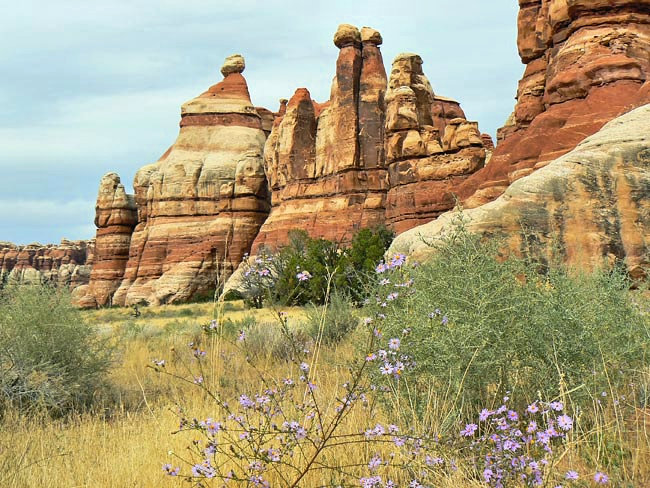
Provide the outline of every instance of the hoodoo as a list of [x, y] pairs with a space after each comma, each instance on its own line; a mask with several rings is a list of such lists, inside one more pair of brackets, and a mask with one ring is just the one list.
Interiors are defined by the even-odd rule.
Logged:
[[387, 80], [379, 46], [383, 42], [379, 31], [365, 27], [360, 31], [354, 26], [342, 24], [334, 35], [334, 44], [340, 49], [329, 102], [321, 106], [312, 100], [307, 89], [298, 89], [287, 105], [286, 113], [276, 119], [265, 149], [265, 166], [272, 192], [272, 209], [253, 245], [254, 252], [262, 246], [276, 247], [288, 242], [288, 232], [292, 229], [303, 229], [313, 236], [336, 240], [350, 238], [357, 229], [383, 224], [387, 184], [383, 144], [385, 110], [384, 101]]
[[[84, 303], [89, 304], [94, 298], [100, 306], [110, 300], [115, 305], [127, 305], [143, 301], [154, 304], [186, 300], [201, 293], [208, 293], [236, 267], [250, 247], [269, 211], [269, 197], [263, 165], [263, 150], [266, 137], [263, 129], [262, 118], [251, 102], [246, 81], [242, 75], [246, 64], [242, 55], [233, 55], [226, 59], [221, 69], [224, 79], [196, 98], [185, 103], [181, 109], [180, 132], [176, 141], [158, 161], [139, 169], [134, 179], [136, 216], [132, 235], [128, 235], [131, 213], [127, 218], [129, 225], [113, 219], [122, 235], [112, 254], [107, 251], [106, 272], [94, 272], [88, 290], [90, 296]], [[98, 241], [110, 233], [111, 218], [104, 225], [103, 208], [98, 199]], [[124, 245], [129, 245], [128, 260], [124, 262]]]
[[421, 57], [416, 54], [406, 53], [397, 56], [393, 62], [386, 97], [387, 107], [386, 130], [386, 156], [389, 173], [389, 185], [386, 214], [387, 222], [398, 233], [431, 220], [454, 206], [454, 190], [469, 175], [483, 167], [486, 155], [477, 123], [467, 121], [460, 107], [445, 99], [436, 99], [429, 81], [423, 72]]

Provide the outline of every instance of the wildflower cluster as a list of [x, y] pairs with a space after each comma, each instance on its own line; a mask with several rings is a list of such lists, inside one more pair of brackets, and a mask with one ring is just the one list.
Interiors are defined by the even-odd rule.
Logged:
[[396, 253], [390, 260], [385, 262], [383, 261], [379, 263], [375, 269], [377, 273], [384, 273], [388, 271], [400, 268], [405, 264], [406, 260], [406, 256], [400, 253]]
[[[556, 451], [561, 449], [567, 436], [574, 427], [574, 421], [564, 410], [563, 402], [557, 401], [547, 403], [534, 401], [522, 414], [508, 407], [508, 397], [504, 397], [504, 403], [496, 410], [482, 409], [478, 416], [477, 423], [469, 423], [459, 432], [459, 436], [470, 441], [469, 449], [474, 455], [473, 462], [485, 483], [489, 486], [500, 488], [518, 483], [526, 487], [544, 486], [544, 482], [557, 481], [558, 471], [555, 467], [555, 460], [562, 454]], [[569, 471], [564, 477], [566, 482], [578, 479], [577, 471]]]
[[246, 299], [256, 308], [260, 308], [270, 289], [277, 283], [278, 276], [273, 257], [271, 254], [262, 249], [257, 257], [251, 258], [247, 255], [244, 256], [243, 263], [243, 276], [241, 286], [242, 291]]

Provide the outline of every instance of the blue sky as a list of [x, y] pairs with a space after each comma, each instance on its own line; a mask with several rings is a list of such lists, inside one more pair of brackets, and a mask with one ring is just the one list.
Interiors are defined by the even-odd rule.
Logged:
[[0, 46], [0, 106], [4, 109], [0, 121], [0, 241], [58, 243], [62, 237], [77, 239], [94, 237], [94, 207], [99, 179], [108, 171], [118, 172], [130, 193], [136, 169], [157, 159], [175, 139], [178, 132], [180, 105], [222, 79], [219, 70], [224, 57], [237, 52], [246, 56], [246, 76], [254, 104], [276, 110], [279, 98], [289, 98], [297, 87], [307, 87], [316, 101], [327, 100], [338, 51], [331, 40], [339, 23], [376, 27], [384, 37], [382, 49], [387, 70], [395, 54], [408, 51], [422, 55], [424, 69], [436, 93], [459, 99], [469, 119], [478, 120], [482, 130], [494, 134], [512, 111], [517, 82], [523, 71], [516, 49], [516, 0], [412, 0], [408, 2], [384, 1], [299, 1], [113, 0], [106, 2], [67, 0], [24, 0], [3, 6], [2, 39]]

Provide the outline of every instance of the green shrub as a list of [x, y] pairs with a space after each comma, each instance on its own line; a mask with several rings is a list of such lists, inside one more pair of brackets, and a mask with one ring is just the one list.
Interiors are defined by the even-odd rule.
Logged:
[[[392, 283], [378, 287], [376, 314], [386, 314], [386, 319], [377, 327], [382, 329], [384, 343], [393, 337], [401, 340], [400, 352], [414, 360], [414, 366], [405, 369], [404, 376], [411, 384], [411, 392], [419, 390], [417, 386], [433, 380], [441, 387], [450, 387], [460, 400], [474, 404], [488, 405], [491, 399], [509, 392], [522, 401], [533, 401], [540, 391], [544, 398], [551, 398], [563, 391], [573, 391], [572, 398], [579, 399], [628, 383], [643, 367], [650, 342], [647, 319], [629, 299], [629, 281], [620, 269], [597, 271], [591, 274], [572, 274], [562, 267], [549, 267], [544, 275], [538, 273], [539, 265], [512, 258], [506, 260], [498, 253], [499, 241], [482, 242], [479, 238], [462, 230], [438, 243], [436, 256], [427, 264], [409, 271], [393, 271], [381, 276]], [[415, 281], [410, 288], [395, 288], [395, 283], [405, 283], [410, 277]], [[399, 293], [399, 297], [387, 300], [388, 293]]]
[[311, 305], [307, 312], [306, 331], [313, 341], [317, 342], [319, 339], [327, 345], [336, 345], [357, 327], [359, 321], [352, 306], [344, 295], [338, 292], [334, 292], [331, 296], [329, 302], [326, 307], [321, 306]]
[[236, 301], [240, 300], [245, 299], [245, 298], [244, 294], [240, 291], [235, 289], [231, 289], [224, 294], [223, 299], [226, 302]]
[[323, 304], [329, 294], [336, 290], [349, 296], [353, 301], [358, 302], [367, 294], [369, 285], [375, 277], [374, 268], [392, 241], [393, 234], [384, 228], [379, 228], [374, 230], [366, 229], [359, 231], [354, 237], [349, 247], [344, 247], [335, 242], [324, 239], [312, 239], [303, 231], [291, 231], [289, 235], [290, 243], [274, 254], [262, 250], [252, 263], [245, 264], [242, 292], [249, 305], [259, 308], [267, 301], [276, 304], [286, 305]]
[[5, 405], [11, 404], [24, 411], [38, 407], [43, 407], [55, 414], [63, 413], [73, 408], [89, 405], [96, 390], [100, 387], [103, 376], [110, 364], [111, 349], [106, 340], [99, 337], [96, 331], [85, 323], [79, 311], [72, 306], [67, 292], [47, 287], [31, 286], [22, 286], [5, 289], [0, 297], [0, 394]]
[[283, 326], [276, 322], [257, 322], [245, 331], [245, 338], [242, 342], [246, 353], [252, 357], [272, 358], [278, 360], [288, 361], [296, 357], [308, 346], [309, 339], [304, 332], [299, 328], [291, 328]]

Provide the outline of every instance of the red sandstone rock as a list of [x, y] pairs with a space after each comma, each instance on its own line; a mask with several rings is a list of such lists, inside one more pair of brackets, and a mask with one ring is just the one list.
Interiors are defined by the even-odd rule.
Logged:
[[621, 114], [650, 101], [650, 85], [647, 80], [650, 73], [650, 0], [520, 0], [518, 47], [522, 61], [527, 65], [518, 90], [518, 99], [513, 116], [498, 134], [499, 143], [488, 166], [474, 175], [457, 190], [468, 208], [491, 200], [502, 193], [511, 182], [571, 150], [586, 137], [598, 131], [605, 123]]
[[[259, 114], [251, 102], [246, 82], [242, 74], [244, 63], [242, 56], [234, 56], [227, 59], [222, 70], [225, 79], [182, 107], [179, 137], [172, 146], [156, 163], [143, 167], [137, 172], [134, 182], [137, 224], [131, 237], [129, 255], [124, 274], [112, 299], [114, 305], [127, 305], [143, 301], [154, 304], [182, 301], [198, 294], [212, 292], [249, 250], [255, 236], [269, 211], [267, 185], [262, 159], [265, 137], [263, 121], [269, 122], [268, 113]], [[114, 261], [111, 269], [118, 270]]]
[[313, 236], [336, 240], [347, 239], [359, 228], [370, 227], [383, 223], [386, 186], [383, 145], [384, 117], [384, 96], [386, 88], [386, 76], [379, 48], [382, 36], [373, 29], [365, 28], [360, 31], [351, 25], [341, 25], [335, 35], [334, 42], [340, 50], [329, 103], [323, 104], [314, 103], [306, 89], [298, 89], [287, 106], [286, 113], [276, 119], [265, 149], [266, 170], [273, 193], [271, 214], [262, 227], [253, 247], [254, 252], [261, 246], [275, 247], [288, 242], [288, 232], [292, 229], [303, 229]]
[[18, 246], [10, 243], [0, 242], [0, 279], [16, 284], [41, 283], [50, 283], [60, 287], [66, 287], [72, 290], [87, 283], [89, 279], [93, 253], [94, 241], [71, 241], [63, 239], [59, 245], [43, 245], [36, 243], [23, 246]]
[[386, 209], [386, 222], [398, 233], [427, 222], [453, 207], [455, 203], [454, 189], [472, 173], [483, 166], [485, 159], [485, 152], [477, 123], [467, 121], [458, 103], [450, 99], [435, 97], [431, 86], [422, 69], [422, 59], [417, 54], [405, 53], [397, 56], [393, 63], [386, 98], [387, 107], [386, 126], [386, 155], [389, 172], [389, 186]]
[[[524, 254], [543, 260], [562, 260], [580, 270], [596, 269], [604, 264], [624, 264], [632, 277], [646, 279], [650, 268], [647, 245], [650, 234], [650, 195], [647, 190], [650, 180], [650, 140], [648, 136], [650, 104], [636, 109], [610, 122], [598, 132], [581, 142], [574, 150], [527, 176], [523, 176], [509, 186], [505, 193], [489, 203], [463, 212], [462, 218], [463, 226], [470, 231], [487, 238], [496, 236], [508, 244], [506, 250], [518, 255]], [[399, 235], [391, 246], [391, 251], [408, 253], [414, 260], [423, 263], [435, 253], [435, 249], [426, 243], [451, 232], [461, 221], [457, 212], [449, 212], [436, 220]]]
[[137, 213], [134, 196], [127, 195], [118, 175], [114, 173], [107, 173], [101, 180], [97, 198], [95, 224], [97, 228], [95, 244], [94, 262], [88, 287], [75, 293], [74, 299], [77, 305], [84, 308], [93, 308], [112, 304], [112, 297], [119, 286], [123, 276], [129, 255], [131, 236], [137, 221]]

